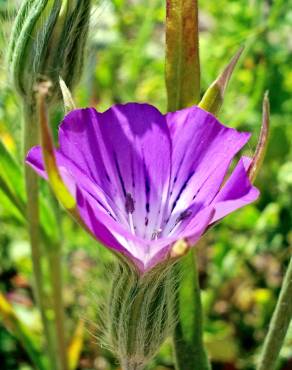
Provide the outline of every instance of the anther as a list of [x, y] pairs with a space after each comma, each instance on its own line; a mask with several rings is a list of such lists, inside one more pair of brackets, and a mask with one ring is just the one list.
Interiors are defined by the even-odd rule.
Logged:
[[130, 214], [132, 214], [134, 211], [135, 210], [134, 201], [131, 194], [129, 193], [127, 193], [126, 196], [125, 204], [126, 212]]
[[192, 211], [188, 210], [186, 210], [182, 212], [177, 219], [175, 225], [176, 225], [180, 222], [186, 219], [192, 215]]
[[156, 229], [158, 230], [154, 230], [151, 237], [151, 240], [157, 240], [159, 237], [162, 231], [162, 229]]
[[127, 193], [126, 196], [125, 204], [126, 212], [128, 213], [129, 219], [129, 224], [131, 232], [135, 235], [135, 228], [133, 220], [133, 213], [135, 209], [134, 202], [134, 201], [131, 194], [129, 193]]
[[192, 215], [192, 211], [188, 210], [186, 210], [182, 212], [178, 217], [175, 222], [175, 223], [170, 231], [170, 233], [173, 233], [177, 228], [180, 222], [181, 222], [186, 219]]

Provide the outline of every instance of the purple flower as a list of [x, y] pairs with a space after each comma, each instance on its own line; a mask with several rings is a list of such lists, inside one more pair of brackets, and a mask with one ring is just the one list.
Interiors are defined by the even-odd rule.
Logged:
[[[234, 157], [250, 138], [250, 134], [225, 127], [212, 115], [197, 107], [189, 108], [163, 115], [155, 107], [145, 104], [130, 103], [123, 105], [116, 105], [102, 114], [92, 108], [76, 110], [68, 114], [60, 126], [59, 133], [60, 147], [56, 151], [57, 164], [63, 179], [71, 193], [75, 197], [81, 218], [96, 238], [109, 248], [123, 254], [135, 264], [142, 274], [170, 256], [171, 250], [176, 241], [183, 239], [193, 246], [210, 225], [232, 212], [256, 200], [260, 192], [250, 183], [247, 173], [251, 160], [246, 157], [241, 158], [228, 180], [224, 183], [227, 172]], [[46, 176], [40, 147], [35, 147], [28, 153], [27, 161], [42, 177]]]

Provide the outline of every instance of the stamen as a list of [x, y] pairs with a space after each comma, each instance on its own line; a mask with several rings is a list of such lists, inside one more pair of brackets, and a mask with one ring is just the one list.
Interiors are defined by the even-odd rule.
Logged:
[[192, 211], [188, 210], [186, 210], [182, 212], [176, 220], [174, 225], [170, 231], [169, 234], [173, 232], [182, 221], [186, 219], [192, 215]]
[[129, 224], [131, 232], [135, 235], [135, 229], [133, 219], [133, 213], [135, 210], [134, 201], [131, 194], [129, 193], [127, 193], [126, 196], [125, 207], [129, 217]]
[[131, 194], [129, 193], [127, 193], [126, 196], [125, 206], [126, 210], [127, 213], [132, 214], [135, 210], [134, 201]]
[[158, 240], [159, 237], [162, 231], [162, 229], [156, 229], [158, 230], [154, 230], [152, 235], [151, 240]]
[[184, 210], [186, 211], [183, 211], [177, 219], [175, 225], [176, 225], [180, 222], [186, 219], [192, 215], [192, 211], [188, 210]]
[[130, 229], [133, 235], [134, 234], [135, 236], [135, 227], [133, 221], [133, 217], [132, 213], [129, 213], [129, 223]]

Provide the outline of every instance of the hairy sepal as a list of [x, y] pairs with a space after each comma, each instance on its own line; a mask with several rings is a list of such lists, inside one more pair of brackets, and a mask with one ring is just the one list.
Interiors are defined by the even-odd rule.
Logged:
[[84, 0], [69, 2], [62, 0], [28, 0], [23, 2], [15, 21], [9, 46], [7, 62], [13, 85], [26, 104], [34, 104], [34, 88], [39, 82], [46, 81], [51, 81], [53, 85], [50, 102], [55, 102], [60, 100], [61, 96], [59, 84], [59, 75], [63, 78], [70, 89], [74, 88], [80, 77], [83, 64], [84, 48], [88, 32], [90, 14], [91, 0]]
[[112, 287], [102, 310], [101, 321], [100, 339], [114, 354], [118, 358], [123, 369], [127, 370], [142, 369], [156, 353], [166, 338], [172, 334], [176, 321], [174, 308], [175, 300], [176, 280], [173, 271], [174, 263], [170, 264], [169, 262], [158, 266], [143, 275], [139, 275], [136, 270], [121, 259], [117, 264], [115, 272], [112, 279]]

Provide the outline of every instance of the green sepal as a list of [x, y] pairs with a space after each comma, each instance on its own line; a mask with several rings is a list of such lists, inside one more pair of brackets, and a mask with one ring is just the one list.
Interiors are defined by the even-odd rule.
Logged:
[[62, 0], [27, 0], [22, 5], [16, 18], [10, 42], [8, 54], [8, 65], [13, 83], [17, 91], [24, 100], [25, 104], [30, 106], [34, 104], [34, 92], [35, 87], [39, 82], [46, 81], [50, 81], [53, 85], [52, 94], [50, 98], [51, 103], [61, 100], [61, 96], [59, 84], [59, 77], [62, 76], [69, 88], [72, 90], [80, 78], [83, 64], [84, 50], [88, 32], [91, 4], [91, 0], [70, 1]]
[[268, 95], [268, 92], [266, 92], [263, 101], [263, 107], [262, 124], [258, 142], [255, 153], [253, 157], [252, 162], [248, 170], [248, 175], [251, 182], [253, 183], [255, 180], [263, 162], [265, 156], [268, 143], [270, 126], [270, 107]]
[[218, 115], [224, 100], [224, 95], [230, 79], [237, 63], [244, 49], [242, 46], [238, 51], [233, 57], [229, 63], [223, 71], [215, 81], [211, 85], [207, 90], [199, 104], [199, 107], [215, 115]]

